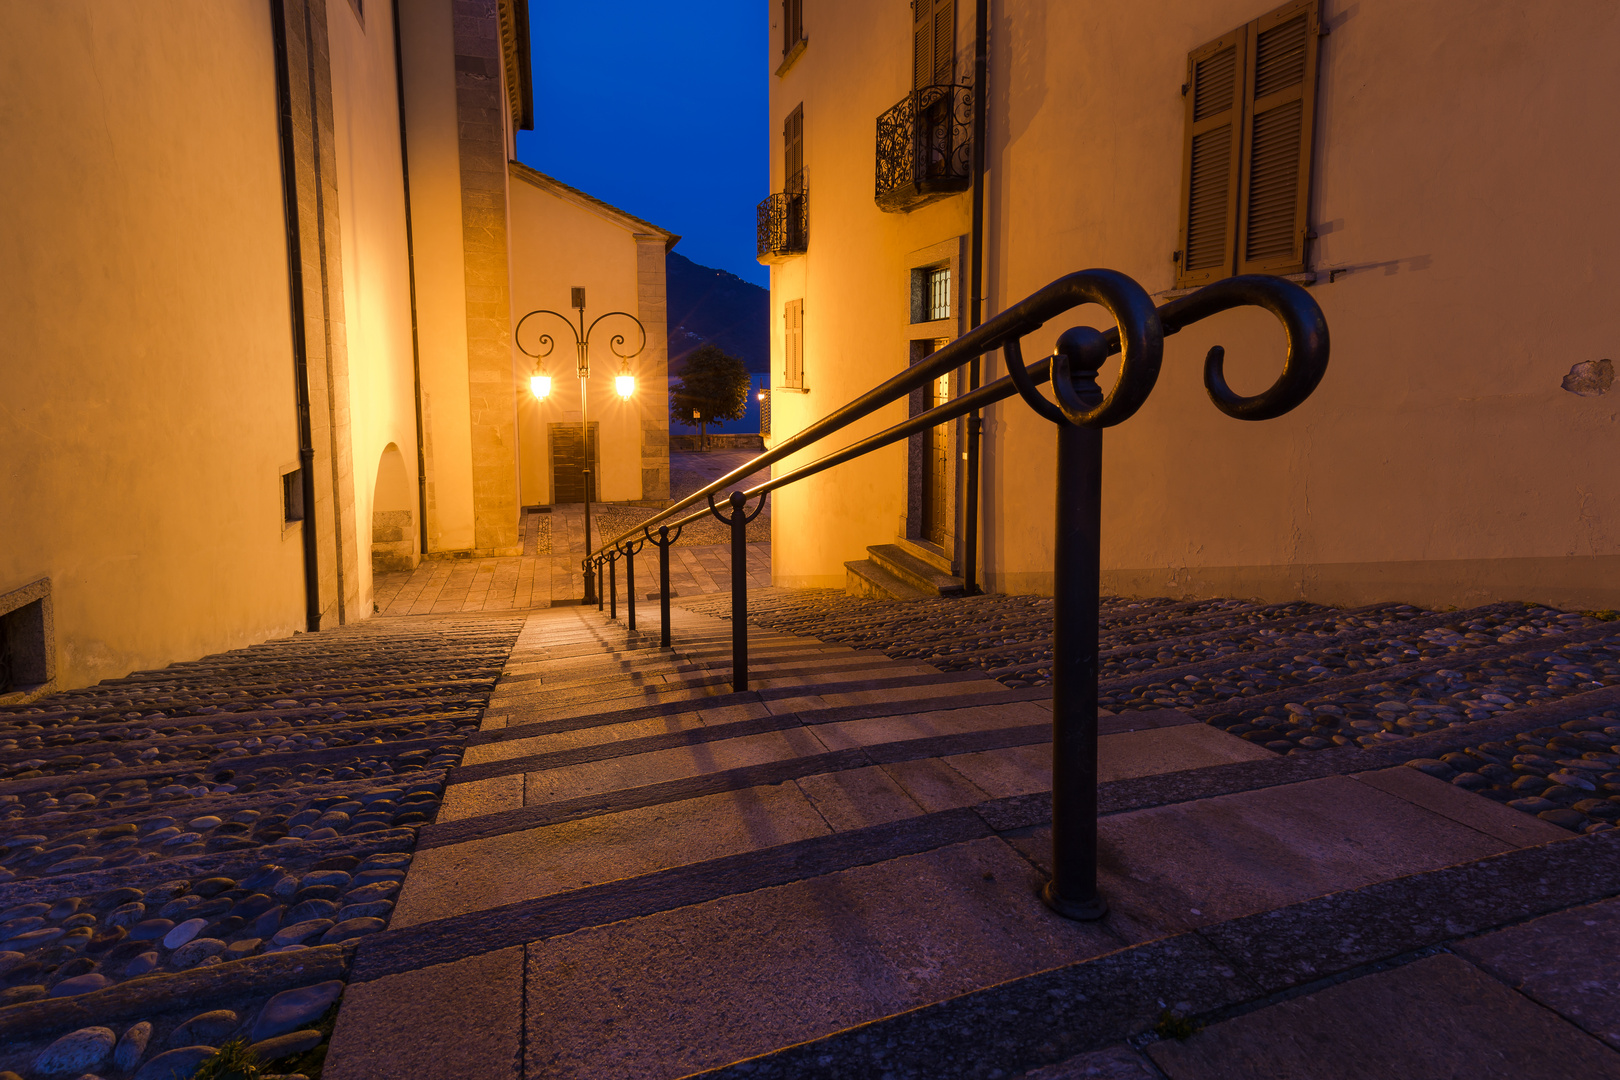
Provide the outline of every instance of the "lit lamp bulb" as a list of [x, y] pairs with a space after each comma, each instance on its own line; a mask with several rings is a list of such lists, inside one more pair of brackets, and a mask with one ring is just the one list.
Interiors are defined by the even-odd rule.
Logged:
[[552, 379], [550, 375], [537, 373], [531, 376], [530, 382], [531, 392], [536, 399], [544, 399], [548, 397], [551, 391]]
[[628, 370], [628, 361], [621, 367], [621, 371], [615, 378], [615, 390], [621, 398], [628, 399], [634, 395], [636, 383], [635, 378]]

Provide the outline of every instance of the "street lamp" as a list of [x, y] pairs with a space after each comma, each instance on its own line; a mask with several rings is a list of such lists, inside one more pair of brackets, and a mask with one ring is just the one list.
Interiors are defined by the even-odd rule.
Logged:
[[548, 315], [563, 320], [575, 337], [578, 376], [580, 384], [586, 555], [582, 565], [585, 585], [585, 603], [596, 602], [595, 579], [590, 567], [591, 535], [591, 441], [589, 437], [587, 383], [590, 373], [589, 345], [591, 334], [604, 319], [621, 316], [633, 322], [639, 334], [639, 343], [631, 352], [620, 351], [626, 340], [623, 334], [614, 334], [609, 340], [609, 348], [621, 361], [620, 370], [614, 380], [614, 388], [621, 398], [628, 399], [635, 394], [636, 381], [628, 365], [646, 346], [646, 331], [639, 319], [625, 311], [613, 311], [597, 317], [587, 325], [585, 319], [586, 293], [584, 287], [572, 287], [571, 306], [577, 311], [577, 321], [554, 310], [538, 309], [523, 315], [514, 331], [514, 340], [521, 352], [535, 359], [536, 365], [530, 380], [531, 393], [540, 400], [547, 398], [552, 390], [552, 377], [546, 372], [545, 361], [556, 345], [550, 334], [541, 334], [537, 342], [540, 352], [530, 351], [521, 345], [521, 330], [527, 319], [539, 315]]

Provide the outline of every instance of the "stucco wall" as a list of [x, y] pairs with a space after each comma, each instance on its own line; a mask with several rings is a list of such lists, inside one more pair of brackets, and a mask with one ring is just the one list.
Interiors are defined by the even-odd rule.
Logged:
[[[530, 310], [549, 309], [576, 320], [570, 301], [570, 287], [583, 285], [587, 292], [587, 323], [609, 312], [624, 311], [648, 321], [639, 304], [636, 234], [622, 224], [573, 200], [560, 198], [514, 176], [510, 187], [514, 323]], [[638, 386], [632, 399], [619, 398], [613, 385], [621, 363], [609, 348], [613, 334], [623, 335], [622, 353], [632, 350], [639, 342], [635, 326], [626, 319], [605, 319], [591, 336], [591, 376], [587, 383], [586, 416], [598, 426], [600, 466], [598, 497], [606, 501], [642, 500], [642, 418], [657, 420], [667, 415], [667, 388], [662, 369], [662, 335], [630, 364]], [[536, 316], [523, 327], [522, 347], [539, 352], [539, 334], [550, 334], [557, 345], [546, 361], [554, 389], [546, 401], [537, 401], [527, 389], [534, 362], [516, 350], [514, 380], [519, 389], [520, 488], [523, 505], [547, 504], [553, 500], [547, 424], [581, 422], [581, 400], [573, 333], [556, 318]]]
[[18, 1], [0, 5], [1, 155], [6, 163], [6, 212], [0, 215], [0, 325], [7, 327], [0, 357], [0, 592], [48, 575], [53, 583], [59, 685], [71, 686], [290, 632], [303, 624], [299, 528], [283, 528], [279, 473], [297, 462], [293, 374], [270, 18], [263, 4], [155, 0], [132, 6], [72, 0], [42, 4]]
[[[1293, 415], [1257, 425], [1227, 420], [1210, 406], [1200, 385], [1201, 358], [1212, 343], [1226, 345], [1234, 387], [1253, 393], [1279, 365], [1282, 334], [1264, 314], [1229, 313], [1167, 340], [1164, 372], [1149, 404], [1106, 438], [1104, 561], [1108, 585], [1130, 591], [1461, 603], [1499, 597], [1612, 608], [1620, 601], [1620, 473], [1604, 464], [1620, 452], [1616, 396], [1578, 397], [1559, 388], [1572, 363], [1614, 356], [1620, 318], [1602, 301], [1617, 283], [1604, 255], [1620, 237], [1609, 188], [1620, 159], [1614, 140], [1598, 137], [1620, 92], [1620, 14], [1602, 0], [1571, 0], [1552, 21], [1504, 0], [1474, 6], [1463, 19], [1451, 5], [1331, 0], [1321, 47], [1312, 264], [1324, 278], [1312, 290], [1333, 328], [1334, 364], [1317, 394]], [[1173, 282], [1186, 52], [1275, 6], [1238, 0], [1046, 3], [1000, 0], [993, 4], [987, 317], [1064, 273], [1094, 265], [1119, 269], [1161, 294]], [[811, 201], [810, 254], [773, 271], [773, 317], [796, 294], [805, 296], [806, 396], [774, 395], [778, 438], [897, 370], [905, 352], [898, 288], [904, 253], [967, 231], [968, 195], [897, 216], [879, 213], [872, 202], [872, 119], [909, 89], [907, 10], [827, 0], [805, 10], [809, 49], [771, 91], [774, 122], [804, 100]], [[987, 412], [983, 558], [987, 585], [1006, 592], [1050, 590], [1053, 430], [1017, 402]], [[842, 468], [779, 497], [774, 522], [777, 581], [834, 585], [866, 545], [888, 541], [903, 506], [904, 461], [898, 452]], [[1030, 336], [1025, 355], [1041, 356], [1064, 326], [1099, 320], [1096, 308]], [[968, 71], [972, 3], [961, 4], [958, 71]]]
[[378, 472], [386, 448], [391, 444], [411, 451], [405, 459], [411, 490], [412, 535], [416, 534], [416, 441], [409, 274], [391, 8], [385, 3], [368, 7], [363, 25], [347, 1], [328, 5], [341, 231], [344, 303], [349, 358], [356, 523], [360, 535], [359, 592], [363, 613], [372, 611], [372, 570], [369, 557]]

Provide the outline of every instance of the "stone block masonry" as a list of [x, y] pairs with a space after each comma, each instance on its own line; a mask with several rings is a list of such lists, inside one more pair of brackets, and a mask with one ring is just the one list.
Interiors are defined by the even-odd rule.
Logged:
[[483, 556], [521, 555], [517, 477], [516, 391], [512, 366], [510, 290], [507, 233], [507, 143], [500, 18], [496, 5], [483, 0], [453, 0], [453, 18], [468, 346], [468, 369], [475, 552]]

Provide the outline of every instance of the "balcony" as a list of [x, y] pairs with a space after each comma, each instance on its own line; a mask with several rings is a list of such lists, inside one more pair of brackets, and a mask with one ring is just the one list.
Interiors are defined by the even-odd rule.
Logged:
[[764, 264], [779, 263], [806, 253], [808, 232], [807, 195], [802, 171], [789, 178], [784, 192], [771, 195], [757, 205], [757, 261]]
[[967, 85], [944, 84], [916, 89], [876, 120], [876, 198], [877, 207], [886, 212], [904, 212], [966, 190], [971, 186], [971, 148], [973, 89]]

